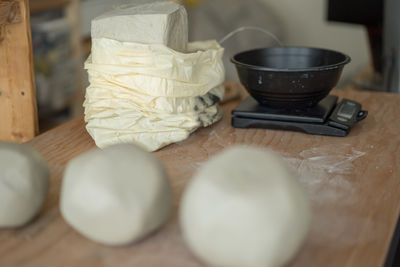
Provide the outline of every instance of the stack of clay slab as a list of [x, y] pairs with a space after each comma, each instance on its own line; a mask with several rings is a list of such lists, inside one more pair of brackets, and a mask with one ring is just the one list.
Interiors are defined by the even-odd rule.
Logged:
[[187, 13], [183, 6], [166, 1], [122, 6], [92, 20], [92, 51], [85, 64], [89, 77], [90, 84], [86, 91], [86, 98], [84, 103], [86, 128], [98, 146], [103, 147], [118, 143], [137, 143], [151, 152], [171, 143], [184, 140], [199, 127], [211, 125], [222, 117], [216, 103], [223, 97], [224, 91], [222, 84], [224, 77], [224, 67], [222, 62], [223, 48], [215, 41], [207, 41], [188, 43], [188, 32]]

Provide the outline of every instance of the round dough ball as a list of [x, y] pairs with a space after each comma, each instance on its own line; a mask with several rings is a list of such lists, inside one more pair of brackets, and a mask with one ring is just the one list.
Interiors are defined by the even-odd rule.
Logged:
[[180, 221], [185, 241], [198, 257], [211, 265], [222, 267], [273, 267], [285, 265], [295, 254], [304, 240], [309, 228], [310, 218], [310, 208], [308, 199], [298, 182], [279, 157], [271, 152], [249, 147], [240, 146], [228, 149], [205, 164], [197, 172], [184, 193], [180, 209]]
[[46, 162], [37, 151], [25, 144], [4, 143], [0, 141], [0, 227], [16, 227], [24, 225], [34, 217], [40, 210], [47, 194], [49, 181], [49, 171]]
[[167, 219], [170, 212], [172, 199], [170, 185], [165, 171], [160, 161], [153, 155], [132, 144], [120, 144], [107, 147], [103, 150], [97, 149], [88, 152], [70, 161], [66, 168], [62, 185], [60, 206], [62, 215], [69, 224], [84, 236], [97, 242], [109, 245], [124, 245], [137, 240], [161, 226]]

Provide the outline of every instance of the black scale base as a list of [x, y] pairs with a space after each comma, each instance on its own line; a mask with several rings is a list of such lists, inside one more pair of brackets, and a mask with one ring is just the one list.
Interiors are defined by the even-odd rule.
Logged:
[[347, 99], [343, 99], [337, 104], [338, 97], [333, 95], [328, 95], [316, 105], [312, 107], [295, 109], [273, 108], [259, 104], [255, 99], [250, 96], [241, 102], [232, 112], [232, 126], [238, 128], [259, 128], [298, 131], [311, 134], [334, 136], [346, 136], [355, 123], [363, 119], [367, 116], [367, 111], [361, 110], [361, 104]]

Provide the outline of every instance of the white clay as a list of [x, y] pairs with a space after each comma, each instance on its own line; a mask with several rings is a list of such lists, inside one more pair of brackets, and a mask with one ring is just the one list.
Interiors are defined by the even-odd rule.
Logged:
[[24, 225], [32, 219], [39, 211], [47, 194], [49, 181], [49, 171], [46, 163], [39, 153], [29, 146], [24, 144], [17, 144], [0, 142], [0, 227], [16, 227]]
[[153, 155], [132, 144], [121, 144], [108, 147], [103, 150], [97, 149], [88, 152], [70, 161], [66, 168], [62, 185], [60, 206], [62, 215], [68, 223], [80, 233], [88, 238], [101, 243], [111, 245], [122, 245], [130, 243], [142, 238], [146, 235], [160, 227], [167, 219], [171, 209], [171, 190], [166, 173], [160, 161]]
[[106, 38], [116, 40], [123, 42], [130, 42], [146, 44], [162, 44], [180, 52], [185, 52], [188, 40], [188, 25], [186, 9], [181, 5], [168, 1], [149, 1], [142, 3], [144, 1], [133, 1], [131, 5], [120, 6], [92, 20], [91, 27], [91, 37], [95, 39]]
[[307, 234], [310, 221], [310, 208], [308, 198], [298, 182], [279, 157], [271, 152], [259, 149], [242, 146], [228, 149], [202, 166], [195, 175], [184, 193], [180, 209], [180, 221], [185, 241], [194, 253], [201, 259], [212, 266], [227, 267], [273, 267], [282, 266], [292, 259], [302, 244]]

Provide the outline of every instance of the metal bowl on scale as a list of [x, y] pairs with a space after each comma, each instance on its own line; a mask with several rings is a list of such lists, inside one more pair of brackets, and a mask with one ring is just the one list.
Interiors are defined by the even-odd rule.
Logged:
[[242, 52], [235, 55], [230, 61], [235, 64], [240, 81], [252, 97], [256, 99], [260, 104], [273, 107], [289, 108], [310, 107], [315, 105], [321, 100], [326, 97], [329, 93], [336, 85], [341, 75], [344, 65], [350, 62], [350, 57], [342, 53], [336, 51], [325, 49], [305, 47], [276, 47], [256, 49]]

